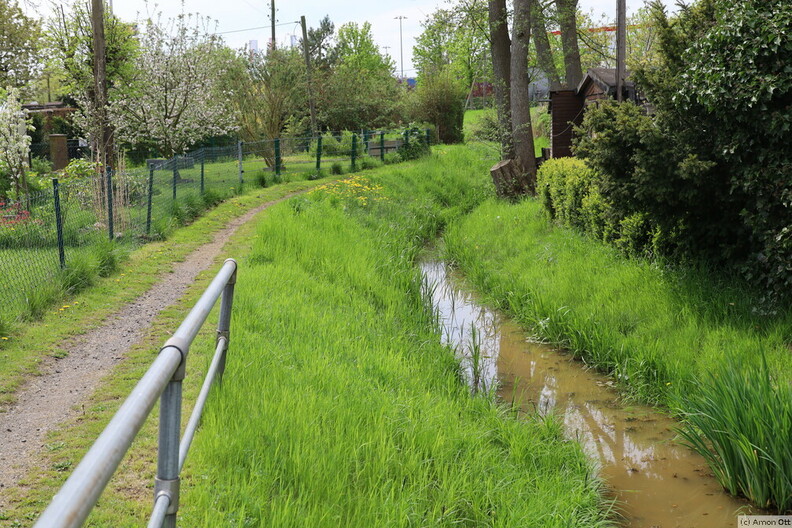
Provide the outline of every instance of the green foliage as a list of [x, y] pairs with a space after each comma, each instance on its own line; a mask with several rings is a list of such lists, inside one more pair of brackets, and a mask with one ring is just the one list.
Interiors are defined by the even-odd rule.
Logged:
[[[674, 141], [660, 124], [645, 114], [641, 108], [629, 102], [620, 104], [613, 101], [605, 101], [587, 110], [581, 127], [577, 129], [575, 153], [586, 159], [586, 163], [599, 174], [596, 190], [609, 206], [601, 211], [607, 215], [603, 220], [612, 225], [621, 225], [630, 233], [629, 242], [620, 245], [633, 251], [641, 247], [641, 241], [663, 240], [662, 247], [644, 247], [650, 254], [659, 251], [673, 257], [702, 256], [715, 263], [721, 263], [740, 254], [745, 248], [740, 243], [741, 225], [736, 208], [735, 196], [730, 194], [726, 173], [714, 163], [703, 159], [685, 145]], [[646, 230], [639, 234], [640, 225]]]
[[707, 374], [696, 392], [682, 395], [679, 411], [684, 421], [684, 428], [680, 431], [686, 443], [705, 458], [721, 485], [732, 494], [745, 496], [760, 507], [785, 512], [792, 510], [792, 445], [789, 441], [792, 436], [792, 385], [776, 377], [764, 360], [760, 363], [730, 360], [713, 372]]
[[333, 175], [339, 175], [343, 174], [344, 170], [342, 164], [338, 162], [334, 162], [331, 166], [330, 174]]
[[406, 129], [403, 135], [404, 141], [397, 151], [401, 161], [417, 159], [429, 153], [431, 150], [427, 140], [425, 131], [413, 126]]
[[40, 67], [40, 37], [41, 33], [40, 24], [38, 20], [26, 16], [16, 1], [8, 0], [0, 0], [0, 65], [0, 88], [14, 87], [27, 90], [37, 74]]
[[414, 117], [418, 120], [427, 121], [435, 125], [439, 141], [446, 144], [459, 143], [464, 139], [463, 130], [465, 95], [465, 89], [458, 80], [453, 77], [448, 70], [443, 70], [421, 78], [416, 91], [417, 97], [417, 105], [414, 111]]
[[489, 141], [496, 142], [500, 140], [500, 127], [495, 109], [486, 109], [480, 110], [476, 120], [469, 126], [469, 136], [465, 139], [475, 141]]
[[682, 183], [682, 199], [693, 187], [701, 191], [699, 202], [707, 209], [697, 218], [681, 222], [685, 230], [702, 225], [712, 238], [709, 242], [697, 232], [683, 234], [693, 248], [700, 246], [711, 255], [724, 252], [730, 262], [739, 265], [748, 277], [765, 287], [770, 299], [786, 298], [792, 290], [792, 227], [789, 210], [792, 200], [792, 158], [788, 147], [792, 108], [792, 69], [785, 67], [792, 45], [787, 36], [792, 30], [792, 6], [784, 0], [729, 2], [721, 0], [702, 0], [690, 8], [682, 10], [677, 17], [669, 19], [658, 4], [654, 8], [655, 24], [659, 29], [661, 62], [637, 71], [636, 77], [657, 110], [657, 122], [662, 136], [674, 151], [674, 164], [687, 179], [671, 181], [675, 184]]

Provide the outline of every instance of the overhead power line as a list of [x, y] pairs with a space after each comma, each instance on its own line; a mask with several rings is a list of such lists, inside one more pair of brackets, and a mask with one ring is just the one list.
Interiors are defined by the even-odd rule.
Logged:
[[[262, 26], [242, 29], [219, 32], [215, 33], [220, 35], [224, 34], [235, 33], [249, 31], [264, 29], [268, 29], [272, 26]], [[283, 26], [287, 25], [300, 24], [299, 20], [292, 22], [288, 22], [277, 24], [275, 26]]]

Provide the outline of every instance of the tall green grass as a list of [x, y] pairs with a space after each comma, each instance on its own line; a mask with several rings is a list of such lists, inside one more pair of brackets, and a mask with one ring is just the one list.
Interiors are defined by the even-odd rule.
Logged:
[[[527, 200], [516, 205], [488, 202], [447, 230], [445, 238], [447, 254], [490, 299], [546, 339], [566, 347], [587, 362], [613, 374], [627, 393], [646, 401], [663, 404], [682, 411], [691, 438], [705, 436], [697, 446], [709, 451], [713, 469], [727, 489], [744, 494], [764, 507], [769, 496], [757, 486], [734, 486], [733, 482], [762, 481], [765, 488], [774, 488], [774, 505], [784, 509], [792, 490], [787, 477], [785, 488], [769, 473], [721, 450], [722, 440], [748, 442], [759, 453], [766, 451], [772, 467], [789, 469], [789, 448], [770, 450], [761, 440], [773, 430], [788, 432], [788, 413], [791, 392], [786, 389], [792, 376], [788, 345], [792, 340], [792, 312], [765, 314], [757, 300], [759, 296], [737, 282], [715, 277], [702, 269], [670, 269], [642, 260], [626, 260], [615, 250], [565, 228], [550, 225], [537, 201]], [[775, 389], [744, 379], [742, 389], [733, 387], [745, 374], [740, 368], [722, 369], [724, 363], [756, 368], [763, 356], [776, 377]], [[770, 411], [769, 393], [778, 404]], [[753, 398], [760, 406], [739, 402]], [[716, 378], [710, 378], [711, 372], [727, 372]], [[694, 419], [707, 415], [707, 424]]]
[[259, 226], [250, 256], [241, 259], [232, 327], [231, 348], [222, 389], [214, 394], [192, 454], [183, 492], [182, 522], [189, 526], [597, 526], [607, 524], [599, 483], [578, 445], [563, 439], [555, 422], [531, 417], [523, 422], [485, 397], [472, 397], [460, 378], [460, 370], [451, 350], [441, 345], [432, 311], [421, 294], [421, 278], [413, 263], [418, 250], [448, 221], [470, 210], [487, 195], [486, 168], [492, 160], [481, 160], [465, 148], [441, 148], [431, 158], [397, 167], [383, 168], [271, 208]]
[[706, 376], [699, 391], [682, 396], [681, 405], [682, 415], [688, 427], [681, 431], [685, 443], [705, 457], [719, 480], [729, 492], [746, 496], [763, 508], [774, 508], [782, 512], [792, 510], [792, 384], [774, 378], [765, 362], [759, 364], [742, 361], [728, 361], [723, 367]]

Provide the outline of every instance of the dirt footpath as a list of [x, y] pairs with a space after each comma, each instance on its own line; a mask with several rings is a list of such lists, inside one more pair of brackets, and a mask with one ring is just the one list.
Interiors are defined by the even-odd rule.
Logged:
[[30, 379], [18, 392], [16, 404], [0, 416], [0, 508], [7, 506], [4, 490], [15, 486], [36, 462], [35, 454], [43, 447], [47, 433], [75, 414], [78, 407], [97, 387], [102, 379], [123, 359], [130, 348], [141, 340], [157, 315], [163, 310], [177, 302], [199, 273], [209, 268], [219, 256], [225, 243], [239, 227], [249, 221], [259, 212], [294, 195], [263, 204], [233, 220], [223, 229], [214, 235], [213, 241], [197, 249], [182, 262], [174, 264], [173, 273], [167, 273], [148, 291], [107, 318], [101, 326], [81, 336], [66, 341], [56, 348], [69, 352], [64, 359], [46, 358], [40, 366], [41, 375]]

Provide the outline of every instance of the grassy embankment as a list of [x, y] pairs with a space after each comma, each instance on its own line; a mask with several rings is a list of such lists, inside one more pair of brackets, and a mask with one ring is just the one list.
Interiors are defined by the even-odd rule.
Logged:
[[[700, 270], [664, 268], [645, 261], [625, 259], [614, 249], [563, 228], [550, 225], [538, 202], [529, 199], [515, 205], [488, 202], [449, 229], [445, 237], [447, 255], [490, 300], [542, 337], [559, 344], [618, 379], [626, 392], [646, 401], [663, 404], [680, 411], [693, 423], [688, 436], [707, 450], [715, 442], [711, 467], [730, 491], [745, 494], [762, 506], [792, 507], [792, 447], [788, 441], [792, 431], [792, 365], [789, 346], [792, 341], [792, 313], [788, 310], [766, 314], [759, 308], [758, 296], [738, 282], [720, 279]], [[765, 359], [770, 370], [760, 369]]]
[[461, 381], [453, 353], [440, 345], [432, 313], [420, 294], [420, 277], [413, 264], [414, 256], [445, 222], [470, 209], [482, 197], [489, 160], [483, 162], [467, 149], [442, 147], [428, 160], [372, 172], [369, 177], [336, 184], [273, 209], [259, 227], [251, 254], [242, 260], [233, 322], [231, 354], [224, 384], [210, 408], [197, 441], [185, 490], [184, 522], [191, 526], [401, 526], [420, 525], [561, 526], [602, 524], [604, 517], [597, 483], [578, 445], [562, 440], [557, 423], [529, 417], [524, 423], [484, 398], [473, 398]]
[[[185, 525], [373, 526], [470, 524], [528, 526], [604, 525], [598, 484], [578, 445], [563, 441], [555, 421], [521, 421], [482, 398], [472, 398], [460, 382], [452, 353], [441, 346], [411, 261], [423, 242], [448, 220], [468, 211], [481, 199], [489, 160], [483, 162], [460, 148], [442, 148], [430, 159], [372, 171], [371, 182], [357, 179], [306, 199], [299, 198], [265, 212], [256, 238], [251, 224], [243, 227], [224, 249], [224, 255], [239, 256], [241, 265], [226, 382], [214, 396], [187, 463], [181, 513]], [[177, 324], [211, 278], [206, 272], [179, 305], [165, 312], [143, 346], [137, 347], [105, 388], [93, 396], [74, 423], [50, 436], [44, 470], [30, 476], [13, 509], [0, 515], [0, 526], [16, 526], [16, 519], [33, 519], [145, 369], [157, 345]], [[150, 506], [156, 439], [156, 411], [92, 516], [89, 526], [139, 526]], [[185, 388], [186, 401], [193, 401], [211, 353], [210, 326], [192, 349]]]

